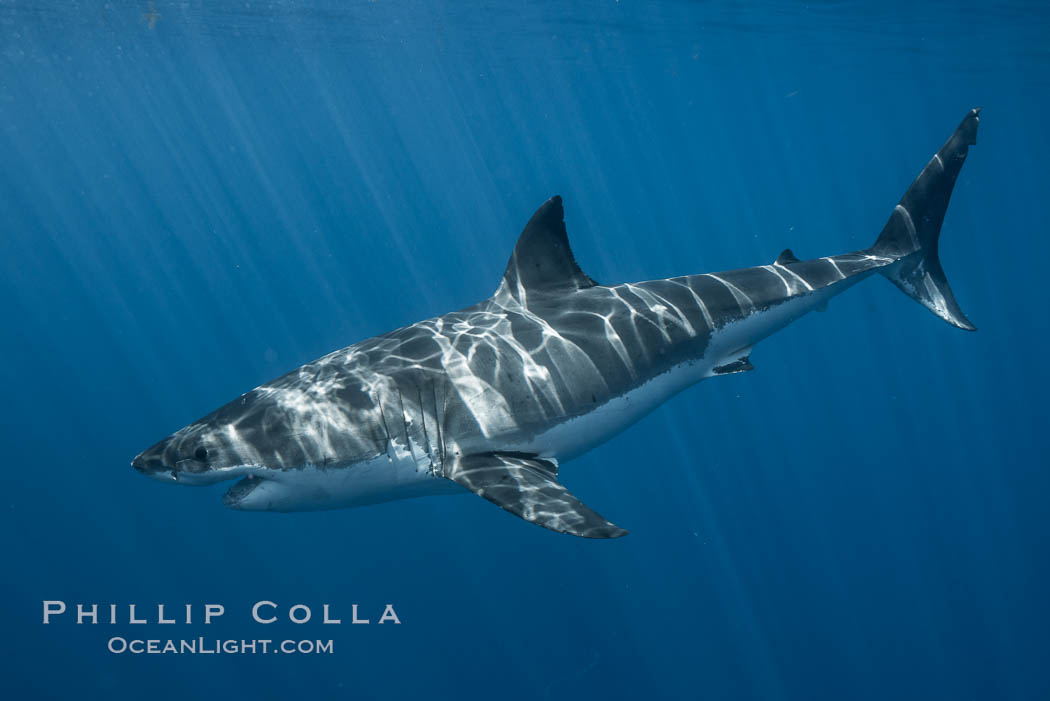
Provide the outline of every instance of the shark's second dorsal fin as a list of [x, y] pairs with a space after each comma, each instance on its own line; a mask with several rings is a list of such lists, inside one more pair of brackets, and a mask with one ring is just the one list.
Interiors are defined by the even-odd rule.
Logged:
[[529, 291], [555, 292], [572, 292], [594, 286], [598, 284], [583, 272], [576, 262], [570, 247], [564, 222], [562, 201], [559, 196], [554, 196], [542, 205], [529, 221], [518, 240], [503, 277], [501, 288], [523, 304]]
[[799, 262], [799, 260], [792, 251], [791, 249], [785, 249], [777, 258], [774, 263], [774, 265], [785, 265]]

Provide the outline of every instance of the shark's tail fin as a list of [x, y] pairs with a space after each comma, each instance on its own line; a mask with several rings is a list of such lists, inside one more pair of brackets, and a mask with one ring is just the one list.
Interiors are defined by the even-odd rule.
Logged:
[[882, 269], [882, 273], [906, 294], [952, 325], [972, 331], [977, 329], [965, 316], [956, 301], [943, 271], [938, 254], [938, 242], [943, 220], [955, 182], [968, 153], [968, 147], [976, 143], [979, 108], [970, 111], [950, 138], [933, 157], [910, 187], [894, 210], [870, 253], [895, 258], [897, 262]]

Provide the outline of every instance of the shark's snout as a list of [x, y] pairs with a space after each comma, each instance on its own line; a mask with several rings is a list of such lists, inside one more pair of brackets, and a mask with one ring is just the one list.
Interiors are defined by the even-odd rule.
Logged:
[[136, 456], [131, 463], [132, 467], [141, 474], [165, 482], [175, 481], [189, 484], [204, 483], [218, 480], [209, 478], [210, 469], [207, 460], [207, 453], [198, 449], [197, 454], [184, 455], [186, 450], [174, 436], [170, 436]]
[[131, 466], [142, 475], [163, 481], [175, 481], [177, 477], [173, 466], [165, 460], [165, 454], [170, 446], [171, 438], [167, 438], [136, 456], [131, 462]]
[[253, 466], [245, 463], [237, 456], [231, 461], [230, 456], [217, 441], [201, 435], [201, 431], [184, 429], [160, 441], [135, 457], [130, 465], [141, 474], [159, 481], [187, 485], [210, 485], [242, 475], [251, 470]]

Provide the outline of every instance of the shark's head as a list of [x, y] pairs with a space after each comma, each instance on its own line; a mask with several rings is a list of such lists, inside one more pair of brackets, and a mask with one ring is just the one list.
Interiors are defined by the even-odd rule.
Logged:
[[212, 484], [246, 472], [250, 462], [231, 445], [226, 434], [227, 428], [202, 419], [165, 438], [133, 458], [132, 466], [142, 474], [161, 481], [171, 481], [194, 485]]
[[206, 485], [245, 476], [269, 477], [291, 468], [301, 467], [311, 461], [307, 454], [312, 446], [304, 438], [302, 416], [285, 408], [275, 393], [257, 388], [158, 442], [134, 458], [131, 464], [140, 473], [161, 481], [190, 485]]
[[189, 485], [208, 485], [241, 477], [227, 492], [223, 502], [229, 507], [240, 510], [292, 511], [332, 508], [375, 501], [373, 491], [378, 488], [374, 470], [390, 464], [367, 395], [356, 389], [339, 389], [338, 397], [318, 394], [308, 396], [300, 390], [265, 387], [250, 392], [169, 436], [136, 456], [130, 464], [141, 474], [165, 482]]

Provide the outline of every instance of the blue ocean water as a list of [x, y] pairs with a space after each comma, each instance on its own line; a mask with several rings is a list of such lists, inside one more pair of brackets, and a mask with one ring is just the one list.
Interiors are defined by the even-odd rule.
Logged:
[[[369, 698], [1050, 699], [1046, 344], [1050, 338], [1042, 266], [1050, 257], [1046, 116], [1050, 102], [1050, 12], [1043, 3], [536, 2], [434, 3], [283, 1], [79, 2], [0, 0], [0, 370], [2, 671], [3, 698]], [[483, 299], [494, 290], [518, 232], [543, 200], [560, 193], [577, 260], [602, 283], [768, 264], [786, 246], [805, 259], [869, 246], [906, 187], [971, 106], [983, 106], [981, 132], [956, 188], [941, 240], [941, 259], [976, 335], [949, 327], [876, 278], [758, 346], [754, 372], [708, 381], [677, 396], [625, 433], [562, 468], [567, 486], [631, 534], [616, 541], [585, 541], [532, 527], [469, 495], [404, 501], [356, 510], [295, 514], [241, 514], [221, 506], [224, 485], [189, 490], [143, 479], [128, 466], [136, 452], [246, 390], [340, 346]], [[133, 655], [106, 651], [112, 637], [333, 639], [332, 655]], [[311, 606], [315, 618], [305, 625], [252, 623], [249, 609], [259, 600]], [[158, 625], [156, 604], [194, 607], [194, 624]], [[74, 604], [102, 604], [102, 623], [75, 625]], [[72, 611], [43, 626], [42, 601], [64, 600]], [[201, 623], [205, 603], [223, 604], [227, 613], [208, 627]], [[394, 604], [401, 625], [376, 623], [386, 603]], [[344, 625], [318, 623], [324, 603]], [[152, 622], [127, 624], [128, 603]], [[107, 625], [108, 604], [119, 604], [121, 623]], [[349, 624], [353, 603], [371, 625]]]

